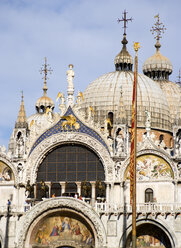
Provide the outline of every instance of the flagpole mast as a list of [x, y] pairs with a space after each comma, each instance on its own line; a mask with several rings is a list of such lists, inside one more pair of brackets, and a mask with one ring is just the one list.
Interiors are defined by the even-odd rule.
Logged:
[[138, 42], [136, 42], [134, 43], [135, 57], [135, 63], [134, 80], [135, 94], [134, 119], [134, 135], [133, 133], [134, 139], [134, 153], [133, 172], [133, 177], [132, 194], [132, 248], [136, 248], [136, 164], [137, 140], [137, 73], [138, 75], [137, 71], [138, 63], [137, 52], [139, 48], [140, 47]]

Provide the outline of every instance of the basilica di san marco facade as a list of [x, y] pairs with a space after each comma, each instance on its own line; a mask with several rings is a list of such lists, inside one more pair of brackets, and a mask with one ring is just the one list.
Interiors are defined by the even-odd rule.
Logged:
[[[44, 74], [43, 95], [35, 103], [36, 113], [26, 118], [24, 99], [22, 95], [20, 106], [10, 140], [8, 150], [1, 144], [0, 153], [0, 248], [114, 248], [131, 247], [132, 215], [132, 207], [130, 203], [130, 154], [131, 132], [132, 96], [134, 75], [133, 68], [133, 59], [127, 49], [126, 33], [124, 33], [121, 52], [115, 58], [115, 71], [103, 75], [88, 85], [85, 91], [74, 95], [74, 67], [70, 64], [67, 70], [67, 92], [59, 92], [57, 98], [59, 112], [54, 112], [55, 102], [48, 96], [47, 79], [47, 74], [50, 70], [45, 59], [45, 63], [42, 69]], [[179, 85], [169, 80], [169, 76], [172, 72], [172, 65], [169, 59], [161, 54], [160, 36], [158, 32], [156, 37], [155, 54], [146, 60], [143, 65], [143, 74], [138, 73], [137, 128], [137, 200], [136, 213], [137, 247], [181, 248], [181, 100], [181, 89]], [[159, 24], [159, 19], [155, 25]]]

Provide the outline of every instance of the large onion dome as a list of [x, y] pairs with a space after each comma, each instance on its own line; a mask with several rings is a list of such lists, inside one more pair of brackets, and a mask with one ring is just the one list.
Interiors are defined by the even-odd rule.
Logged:
[[[129, 126], [131, 125], [132, 105], [132, 94], [133, 88], [134, 74], [132, 71], [132, 59], [128, 52], [124, 53], [126, 45], [123, 41], [123, 48], [119, 55], [115, 58], [115, 65], [116, 71], [105, 74], [101, 76], [91, 83], [88, 86], [84, 92], [84, 101], [82, 104], [82, 109], [88, 114], [90, 106], [94, 109], [95, 114], [93, 118], [95, 121], [99, 121], [101, 125], [104, 123], [109, 113], [113, 113], [113, 123], [120, 123], [120, 111], [124, 106], [125, 117]], [[151, 127], [156, 129], [165, 130], [171, 130], [170, 119], [170, 115], [168, 103], [166, 98], [158, 83], [146, 76], [138, 73], [138, 101], [137, 105], [138, 111], [138, 127], [145, 127], [146, 114], [145, 111], [149, 111], [151, 115]], [[125, 105], [120, 107], [120, 102]]]

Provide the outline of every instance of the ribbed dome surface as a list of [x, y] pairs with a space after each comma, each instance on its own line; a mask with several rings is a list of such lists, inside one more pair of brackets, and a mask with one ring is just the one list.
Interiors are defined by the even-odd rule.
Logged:
[[55, 106], [53, 101], [50, 97], [46, 96], [43, 96], [39, 98], [36, 103], [36, 107], [37, 107], [41, 108], [39, 107], [44, 106], [45, 108], [48, 107], [54, 107]]
[[[89, 85], [84, 92], [84, 98], [85, 100], [81, 107], [87, 112], [90, 105], [94, 108], [95, 113], [95, 121], [98, 120], [103, 124], [109, 112], [114, 112], [114, 122], [119, 119], [120, 101], [121, 97], [124, 104], [124, 108], [126, 113], [126, 117], [130, 126], [131, 121], [132, 101], [132, 94], [134, 74], [132, 71], [127, 72], [123, 71], [117, 71], [108, 73], [98, 78]], [[170, 130], [170, 115], [168, 103], [166, 98], [157, 82], [155, 82], [151, 79], [144, 75], [138, 74], [138, 126], [141, 127], [145, 126], [145, 121], [146, 117], [145, 110], [149, 111], [151, 114], [151, 127], [160, 129], [165, 130]]]
[[160, 51], [157, 51], [154, 55], [148, 58], [143, 65], [143, 71], [144, 73], [154, 71], [164, 71], [169, 73], [170, 75], [172, 72], [172, 65], [169, 59], [161, 54]]
[[181, 87], [175, 83], [174, 82], [166, 81], [162, 81], [158, 83], [160, 84], [160, 86], [164, 93], [169, 105], [170, 110], [171, 122], [174, 123], [175, 123], [175, 119], [177, 119], [178, 106], [180, 105]]

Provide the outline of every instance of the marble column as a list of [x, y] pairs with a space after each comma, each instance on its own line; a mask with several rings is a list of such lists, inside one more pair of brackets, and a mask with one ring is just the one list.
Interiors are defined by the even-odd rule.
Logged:
[[76, 182], [77, 188], [77, 192], [79, 197], [81, 194], [81, 182]]
[[61, 188], [61, 194], [62, 196], [65, 192], [65, 190], [66, 182], [60, 182]]
[[125, 182], [123, 182], [125, 181], [121, 182], [121, 198], [120, 198], [121, 200], [121, 204], [123, 207], [124, 203], [124, 199], [125, 201], [124, 196], [124, 188]]
[[110, 194], [110, 183], [108, 182], [104, 183], [106, 184], [106, 203], [109, 203], [110, 197], [109, 198]]
[[91, 203], [93, 207], [95, 205], [96, 191], [96, 182], [94, 181], [89, 182], [91, 183], [92, 190], [91, 193], [92, 191], [91, 198]]
[[51, 182], [46, 182], [44, 183], [48, 186], [49, 190], [49, 197], [48, 198], [52, 197], [51, 196]]

